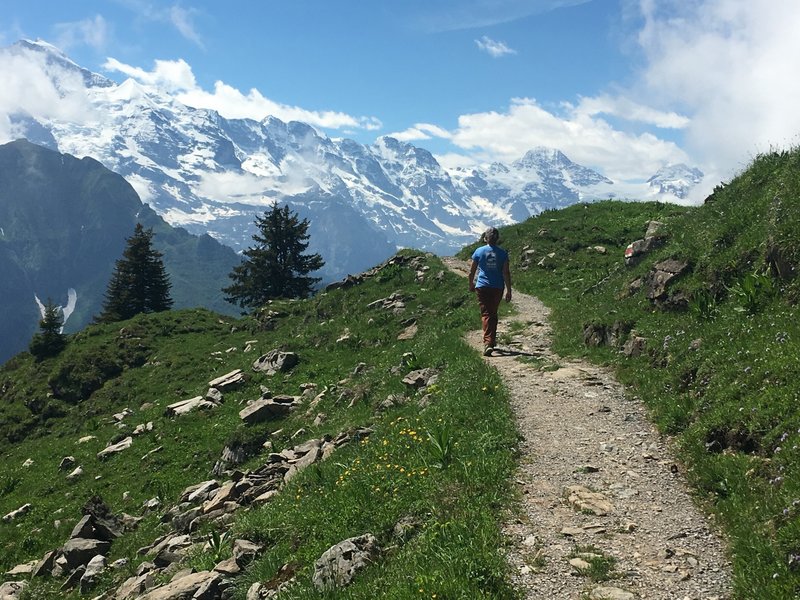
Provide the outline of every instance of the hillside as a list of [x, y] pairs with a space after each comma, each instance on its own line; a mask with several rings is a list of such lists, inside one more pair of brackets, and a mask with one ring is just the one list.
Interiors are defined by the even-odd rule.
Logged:
[[[92, 595], [118, 586], [149, 568], [148, 586], [168, 581], [178, 566], [162, 568], [178, 559], [202, 572], [231, 556], [233, 539], [246, 539], [262, 547], [255, 560], [233, 579], [234, 598], [244, 598], [253, 582], [275, 587], [287, 580], [295, 581], [282, 597], [309, 597], [315, 561], [331, 546], [352, 537], [372, 534], [383, 551], [346, 591], [349, 598], [390, 598], [427, 597], [513, 597], [501, 554], [498, 521], [509, 502], [515, 435], [500, 380], [460, 339], [475, 322], [475, 309], [461, 280], [446, 271], [436, 257], [404, 253], [353, 286], [322, 293], [310, 300], [271, 303], [255, 316], [239, 320], [198, 309], [139, 316], [127, 322], [92, 326], [73, 336], [62, 356], [36, 364], [24, 353], [0, 368], [2, 470], [0, 474], [0, 511], [4, 516], [30, 503], [29, 509], [0, 523], [0, 567], [5, 571], [65, 545], [88, 500], [96, 496], [131, 529], [112, 542], [107, 563], [116, 565], [95, 579]], [[210, 381], [241, 368], [246, 382], [226, 387], [202, 409], [171, 417], [168, 405], [206, 395]], [[178, 502], [186, 487], [211, 480], [232, 485], [214, 507]], [[33, 577], [26, 592], [30, 598], [78, 598], [62, 577]], [[252, 370], [254, 362], [275, 350], [297, 353], [298, 364], [272, 375]], [[270, 418], [247, 425], [239, 414], [257, 400], [279, 411]], [[131, 447], [102, 459], [97, 453], [127, 438]], [[169, 547], [143, 550], [170, 533]], [[218, 492], [207, 484], [201, 501]], [[291, 412], [285, 416], [270, 398]]]
[[[404, 251], [394, 260], [306, 301], [274, 302], [252, 317], [237, 319], [195, 309], [142, 316], [120, 324], [92, 326], [72, 337], [63, 355], [37, 364], [23, 353], [0, 369], [0, 445], [4, 458], [0, 476], [0, 566], [5, 570], [65, 546], [83, 511], [93, 520], [105, 510], [120, 518], [123, 533], [108, 549], [109, 569], [94, 577], [90, 594], [114, 589], [122, 600], [121, 585], [156, 586], [144, 597], [152, 600], [179, 568], [190, 566], [198, 572], [190, 579], [235, 599], [264, 598], [279, 588], [281, 598], [316, 598], [322, 553], [344, 540], [365, 554], [365, 567], [348, 587], [322, 596], [342, 598], [517, 598], [499, 526], [520, 514], [511, 484], [526, 441], [518, 439], [501, 377], [463, 342], [464, 333], [478, 326], [477, 309], [464, 284], [433, 256]], [[556, 348], [565, 357], [582, 356], [613, 367], [631, 395], [639, 396], [681, 461], [661, 466], [685, 474], [694, 486], [696, 499], [729, 540], [736, 599], [784, 600], [800, 593], [799, 417], [797, 411], [798, 295], [800, 151], [759, 156], [749, 168], [695, 209], [655, 203], [604, 202], [551, 211], [500, 232], [510, 254], [515, 286], [550, 305]], [[28, 598], [79, 598], [64, 576], [30, 578]], [[211, 382], [241, 368], [245, 381], [218, 394], [207, 391]], [[297, 353], [298, 364], [278, 370], [280, 352]], [[188, 400], [196, 400], [203, 408], [179, 415]], [[276, 366], [274, 374], [253, 370], [256, 363]], [[252, 416], [263, 408], [271, 416], [260, 422]]]
[[[800, 535], [799, 500], [800, 416], [796, 404], [800, 392], [796, 364], [800, 349], [797, 266], [800, 259], [800, 150], [757, 157], [751, 166], [727, 185], [720, 185], [701, 207], [682, 208], [661, 204], [627, 204], [608, 202], [547, 212], [520, 225], [503, 229], [501, 243], [512, 253], [515, 286], [544, 300], [552, 308], [557, 350], [565, 355], [583, 355], [616, 366], [620, 380], [645, 401], [661, 431], [673, 438], [698, 496], [730, 538], [738, 598], [776, 599], [794, 598], [800, 590]], [[637, 251], [650, 246], [626, 267], [622, 258], [627, 244], [638, 240]], [[663, 223], [648, 244], [644, 241], [650, 220]]]
[[65, 332], [79, 331], [100, 312], [104, 294], [116, 260], [121, 258], [126, 239], [132, 235], [137, 221], [154, 231], [153, 246], [163, 254], [163, 261], [172, 283], [171, 294], [177, 308], [200, 306], [234, 315], [236, 308], [224, 301], [220, 283], [240, 260], [234, 251], [206, 235], [196, 236], [170, 226], [148, 206], [143, 204], [131, 186], [119, 175], [110, 171], [91, 158], [80, 159], [44, 148], [22, 139], [0, 146], [0, 277], [5, 282], [0, 319], [0, 363], [26, 348], [36, 328], [40, 316], [34, 296], [44, 302], [50, 297], [57, 305], [67, 305], [68, 290], [74, 290], [77, 298], [74, 311], [65, 324]]

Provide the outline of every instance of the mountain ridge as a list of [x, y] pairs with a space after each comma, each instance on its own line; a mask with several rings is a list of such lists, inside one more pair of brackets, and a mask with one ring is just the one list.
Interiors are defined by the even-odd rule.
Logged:
[[[118, 85], [98, 74], [96, 80], [84, 74], [82, 94], [96, 115], [79, 123], [33, 116], [13, 121], [20, 130], [44, 141], [49, 137], [58, 149], [78, 156], [91, 155], [127, 178], [142, 198], [169, 222], [197, 233], [208, 233], [239, 251], [248, 246], [254, 215], [273, 202], [287, 203], [311, 221], [311, 249], [327, 259], [323, 277], [327, 282], [372, 266], [365, 257], [386, 258], [399, 247], [413, 247], [448, 254], [476, 238], [486, 224], [505, 225], [520, 221], [543, 210], [627, 193], [601, 174], [573, 162], [557, 149], [534, 149], [510, 165], [492, 165], [463, 169], [443, 167], [429, 151], [385, 135], [366, 145], [347, 138], [331, 138], [303, 122], [284, 122], [271, 115], [260, 121], [224, 118], [213, 110], [188, 107], [172, 95], [129, 78]], [[348, 229], [315, 225], [323, 206], [349, 207]], [[328, 260], [332, 254], [341, 255], [341, 243], [354, 244], [345, 262]], [[643, 184], [638, 188], [643, 198], [673, 187], [654, 188]], [[10, 47], [17, 53], [32, 52], [29, 43]], [[34, 50], [42, 56], [53, 51], [51, 45], [41, 45]], [[347, 234], [354, 227], [360, 234], [356, 240]]]

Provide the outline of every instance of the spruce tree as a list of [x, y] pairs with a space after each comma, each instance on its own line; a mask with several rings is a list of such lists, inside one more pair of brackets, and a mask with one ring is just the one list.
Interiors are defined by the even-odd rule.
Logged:
[[29, 346], [29, 350], [34, 357], [40, 361], [48, 357], [54, 356], [60, 353], [66, 345], [66, 339], [62, 332], [63, 322], [62, 310], [49, 299], [44, 306], [44, 314], [42, 318], [39, 322], [40, 331], [33, 336]]
[[262, 216], [256, 216], [255, 223], [258, 231], [251, 238], [257, 243], [243, 252], [245, 260], [233, 269], [229, 276], [234, 284], [223, 289], [227, 300], [244, 308], [257, 308], [273, 298], [304, 298], [309, 296], [320, 279], [307, 276], [312, 272], [322, 267], [324, 262], [319, 254], [302, 254], [308, 247], [308, 220], [299, 218], [287, 205], [282, 208], [276, 203]]
[[137, 223], [133, 236], [126, 240], [127, 244], [122, 258], [116, 261], [115, 269], [106, 291], [103, 309], [98, 321], [103, 322], [111, 322], [128, 319], [139, 313], [159, 312], [170, 309], [173, 303], [170, 294], [171, 284], [161, 259], [163, 255], [152, 248], [153, 229], [145, 230], [141, 224]]

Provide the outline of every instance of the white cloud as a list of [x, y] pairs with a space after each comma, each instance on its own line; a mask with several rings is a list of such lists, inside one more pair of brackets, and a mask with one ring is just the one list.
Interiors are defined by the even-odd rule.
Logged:
[[34, 52], [15, 53], [9, 52], [0, 52], [0, 71], [3, 75], [3, 84], [0, 88], [0, 142], [7, 142], [19, 137], [20, 132], [12, 127], [9, 116], [17, 114], [28, 114], [40, 119], [55, 119], [68, 120], [80, 124], [91, 120], [94, 114], [86, 94], [81, 75], [76, 72], [68, 72], [47, 64], [44, 55]]
[[108, 58], [102, 67], [106, 70], [120, 72], [144, 84], [162, 89], [171, 93], [197, 89], [197, 83], [190, 65], [182, 59], [174, 60], [155, 60], [155, 65], [153, 71], [147, 71], [141, 68], [125, 64], [113, 58]]
[[430, 32], [452, 31], [486, 27], [513, 21], [533, 15], [544, 13], [561, 8], [583, 4], [592, 0], [437, 0], [439, 1], [425, 3], [425, 7], [416, 17], [417, 25]]
[[332, 129], [352, 128], [375, 130], [382, 128], [382, 123], [376, 117], [356, 117], [339, 111], [314, 111], [277, 102], [266, 97], [258, 90], [254, 88], [245, 93], [221, 81], [216, 81], [213, 91], [207, 91], [198, 86], [190, 65], [181, 59], [174, 61], [157, 60], [154, 69], [150, 71], [124, 64], [110, 57], [103, 67], [112, 71], [118, 71], [146, 85], [157, 87], [176, 94], [176, 99], [192, 107], [215, 110], [227, 118], [246, 118], [261, 120], [270, 115], [285, 121], [302, 121], [313, 126]]
[[56, 24], [54, 27], [56, 39], [56, 45], [62, 49], [67, 50], [76, 46], [86, 45], [96, 49], [101, 50], [106, 47], [110, 36], [110, 27], [108, 23], [102, 15], [96, 15], [92, 18], [88, 18], [80, 21], [61, 23]]
[[474, 41], [479, 49], [487, 53], [494, 58], [498, 58], [507, 55], [512, 55], [517, 53], [516, 50], [509, 47], [502, 41], [496, 41], [486, 36], [482, 36], [482, 38]]
[[618, 117], [630, 121], [640, 122], [660, 128], [681, 129], [685, 128], [692, 122], [689, 118], [672, 111], [662, 111], [643, 105], [623, 96], [613, 97], [606, 95], [591, 98], [581, 98], [575, 112], [591, 117], [603, 114]]
[[778, 147], [797, 144], [800, 140], [800, 112], [797, 108], [797, 100], [800, 96], [800, 15], [800, 3], [795, 0], [708, 0], [689, 2], [678, 0], [638, 0], [639, 12], [644, 22], [637, 39], [647, 61], [639, 80], [640, 91], [664, 105], [678, 106], [692, 118], [686, 129], [687, 148], [706, 164], [730, 173], [742, 167], [754, 154]]
[[454, 144], [484, 161], [500, 160], [508, 162], [519, 158], [528, 150], [537, 146], [556, 147], [577, 163], [600, 169], [610, 178], [617, 180], [645, 179], [665, 164], [689, 161], [687, 155], [674, 143], [662, 140], [649, 133], [634, 134], [615, 129], [607, 121], [565, 104], [566, 114], [558, 115], [544, 109], [531, 98], [513, 99], [507, 112], [486, 112], [459, 116], [458, 127], [451, 135]]
[[194, 11], [185, 9], [177, 5], [173, 5], [169, 10], [169, 20], [181, 34], [185, 38], [193, 42], [203, 49], [204, 46], [201, 37], [197, 32], [193, 23], [192, 18]]
[[403, 131], [387, 134], [387, 136], [405, 142], [425, 140], [429, 140], [433, 137], [448, 139], [451, 137], [450, 133], [445, 129], [432, 124], [423, 123], [419, 123]]

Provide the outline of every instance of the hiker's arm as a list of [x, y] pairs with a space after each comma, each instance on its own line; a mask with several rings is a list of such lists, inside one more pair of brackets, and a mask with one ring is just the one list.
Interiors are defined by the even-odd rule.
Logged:
[[512, 287], [510, 269], [508, 260], [506, 260], [503, 265], [503, 273], [504, 283], [506, 287], [506, 291], [505, 300], [510, 303], [512, 296]]
[[478, 265], [478, 262], [475, 260], [473, 260], [470, 269], [468, 278], [469, 280], [469, 291], [474, 293], [475, 289], [475, 284], [474, 280]]

